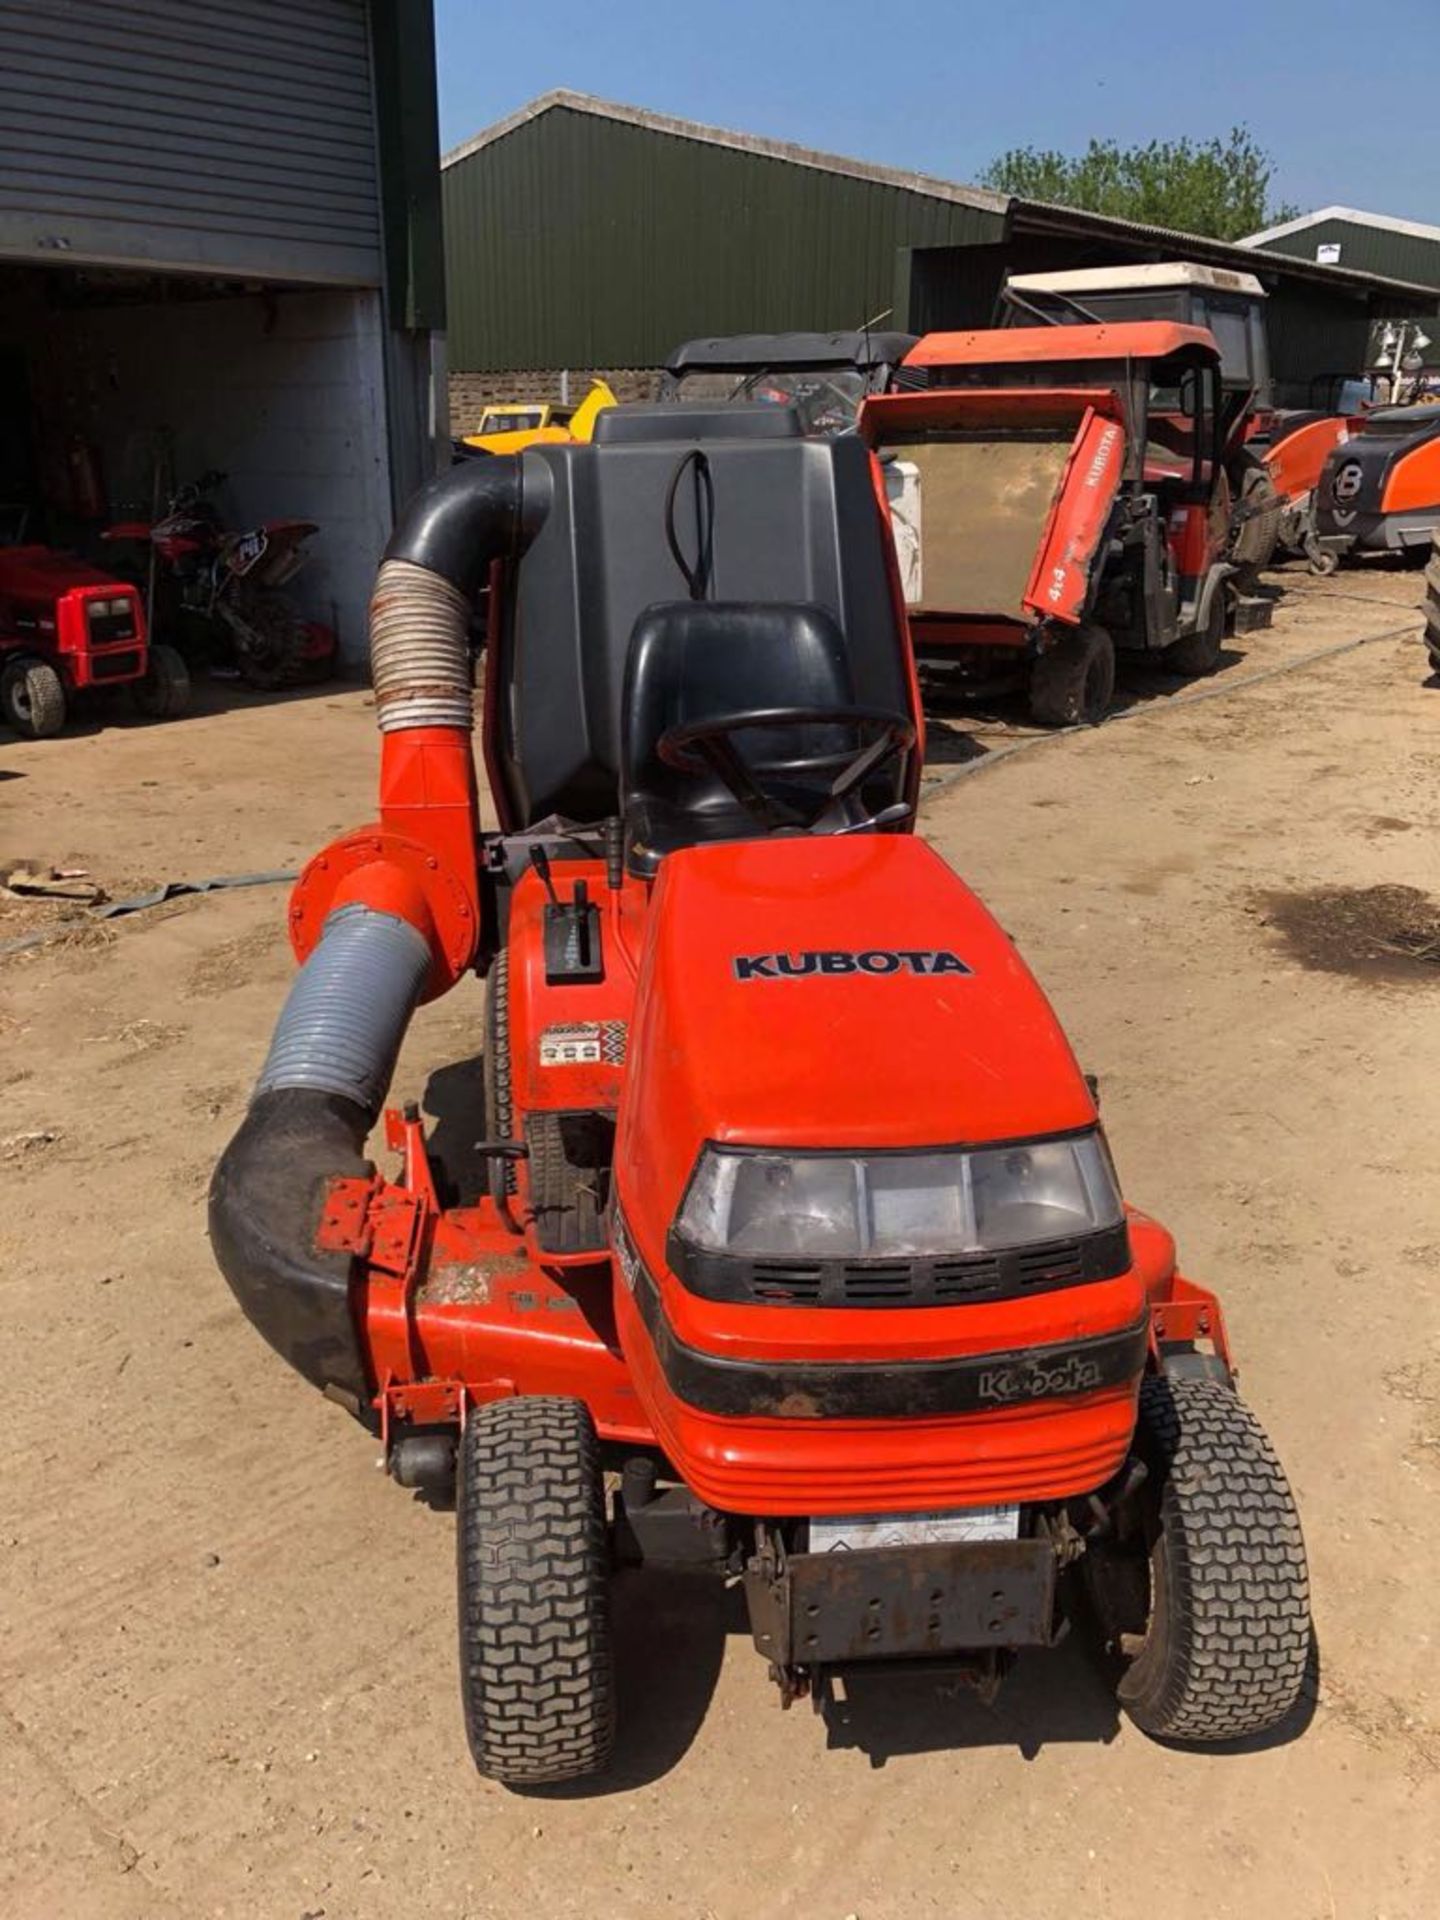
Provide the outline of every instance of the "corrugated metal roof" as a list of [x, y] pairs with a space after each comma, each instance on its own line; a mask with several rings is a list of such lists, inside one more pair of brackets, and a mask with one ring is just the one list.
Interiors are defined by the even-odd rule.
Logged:
[[1274, 225], [1240, 239], [1237, 244], [1249, 248], [1264, 247], [1269, 243], [1333, 221], [1432, 242], [1440, 246], [1440, 226], [1336, 205], [1320, 209]]

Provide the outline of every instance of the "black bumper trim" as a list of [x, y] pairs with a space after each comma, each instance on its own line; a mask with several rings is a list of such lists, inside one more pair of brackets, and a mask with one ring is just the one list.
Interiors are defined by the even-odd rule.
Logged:
[[934, 1360], [824, 1363], [731, 1360], [691, 1347], [678, 1338], [666, 1315], [654, 1279], [637, 1256], [631, 1238], [616, 1215], [616, 1236], [625, 1240], [620, 1262], [670, 1390], [695, 1410], [724, 1416], [809, 1419], [838, 1418], [904, 1418], [1001, 1411], [1012, 1406], [1073, 1397], [1120, 1386], [1140, 1376], [1148, 1349], [1148, 1313], [1115, 1332], [1036, 1347]]

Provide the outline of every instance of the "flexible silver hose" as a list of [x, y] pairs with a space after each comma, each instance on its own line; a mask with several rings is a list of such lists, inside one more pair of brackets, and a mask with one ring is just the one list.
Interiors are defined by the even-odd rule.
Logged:
[[369, 609], [371, 664], [378, 726], [383, 733], [421, 727], [473, 728], [473, 690], [468, 638], [471, 609], [468, 597], [438, 573], [405, 560], [387, 559], [380, 565]]
[[346, 1097], [374, 1115], [386, 1095], [398, 1051], [430, 965], [429, 944], [406, 920], [353, 903], [335, 911], [326, 920], [320, 940], [294, 980], [279, 1019], [253, 1098], [284, 1088], [305, 1088]]

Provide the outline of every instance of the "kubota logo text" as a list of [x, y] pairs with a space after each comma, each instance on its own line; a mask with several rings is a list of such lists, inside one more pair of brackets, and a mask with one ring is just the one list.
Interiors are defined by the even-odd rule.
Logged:
[[973, 970], [951, 950], [874, 950], [857, 951], [839, 950], [809, 950], [798, 952], [775, 952], [733, 957], [733, 968], [737, 981], [862, 974], [876, 977], [904, 972], [925, 975], [968, 975]]
[[981, 1401], [1004, 1404], [1086, 1393], [1102, 1385], [1102, 1371], [1096, 1362], [1072, 1353], [1062, 1359], [1048, 1360], [1033, 1357], [1003, 1363], [983, 1371], [980, 1375], [978, 1393]]

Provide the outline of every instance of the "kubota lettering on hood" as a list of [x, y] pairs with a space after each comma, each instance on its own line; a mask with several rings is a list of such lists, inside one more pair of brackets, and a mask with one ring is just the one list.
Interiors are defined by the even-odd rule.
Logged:
[[950, 949], [862, 950], [810, 950], [733, 956], [733, 970], [737, 981], [847, 975], [885, 976], [903, 972], [924, 975], [969, 975], [973, 970]]

